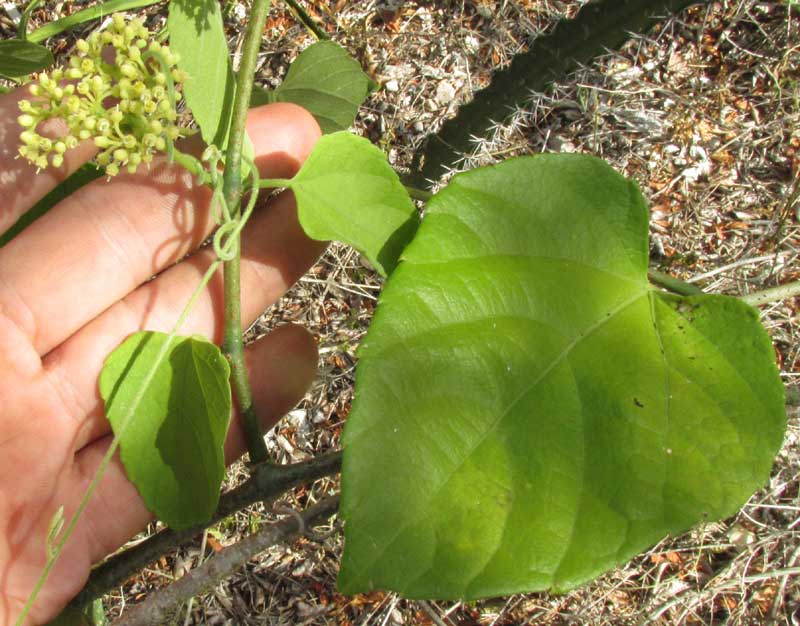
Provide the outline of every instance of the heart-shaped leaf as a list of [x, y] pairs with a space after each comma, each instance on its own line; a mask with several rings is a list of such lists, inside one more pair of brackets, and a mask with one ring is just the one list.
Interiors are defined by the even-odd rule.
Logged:
[[567, 590], [624, 561], [668, 534], [681, 532], [699, 521], [731, 515], [766, 479], [785, 427], [783, 392], [770, 341], [753, 309], [732, 298], [717, 296], [674, 297], [648, 287], [648, 210], [637, 187], [591, 156], [544, 156], [520, 158], [458, 176], [429, 202], [424, 221], [383, 292], [372, 327], [361, 347], [354, 404], [346, 425], [341, 510], [346, 522], [346, 546], [339, 583], [346, 594], [382, 588], [421, 598], [475, 598], [544, 589]]
[[[150, 331], [133, 334], [106, 359], [99, 381], [100, 392], [105, 402], [107, 416], [120, 439], [121, 457], [129, 478], [136, 486], [149, 509], [170, 526], [178, 530], [207, 521], [216, 509], [225, 466], [223, 448], [230, 417], [231, 405], [228, 363], [217, 346], [199, 337], [174, 338], [148, 386], [142, 389], [157, 357], [170, 336]], [[119, 433], [131, 405], [139, 400], [138, 407], [130, 423]]]
[[416, 209], [397, 175], [388, 163], [382, 151], [363, 138], [344, 131], [322, 136], [296, 176], [288, 183], [296, 197], [301, 225], [310, 237], [320, 240], [336, 240], [352, 245], [368, 259], [382, 275], [386, 276], [393, 270], [401, 253], [416, 231], [418, 220]]
[[330, 41], [320, 41], [308, 47], [293, 61], [285, 78], [279, 87], [272, 92], [255, 86], [250, 104], [255, 105], [273, 102], [290, 102], [302, 106], [314, 115], [324, 134], [348, 129], [352, 125], [359, 107], [368, 94], [370, 81], [357, 62], [339, 45]]

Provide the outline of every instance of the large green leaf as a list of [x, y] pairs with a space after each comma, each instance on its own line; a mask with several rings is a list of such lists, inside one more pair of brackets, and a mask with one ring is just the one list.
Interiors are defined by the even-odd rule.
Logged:
[[0, 76], [15, 78], [43, 70], [53, 64], [54, 58], [51, 52], [46, 48], [38, 44], [17, 39], [0, 41]]
[[292, 63], [284, 80], [276, 90], [268, 91], [261, 88], [254, 88], [251, 104], [255, 105], [273, 102], [290, 102], [302, 106], [313, 114], [325, 134], [348, 129], [353, 123], [358, 109], [368, 94], [370, 81], [357, 62], [339, 45], [330, 41], [320, 41], [306, 48]]
[[224, 471], [223, 444], [226, 436], [231, 408], [228, 362], [216, 346], [199, 337], [175, 338], [148, 386], [142, 389], [155, 360], [169, 336], [158, 332], [139, 332], [130, 337], [107, 358], [100, 379], [100, 391], [106, 405], [106, 413], [117, 435], [130, 407], [144, 391], [134, 416], [120, 436], [121, 457], [129, 478], [136, 486], [149, 509], [168, 525], [178, 530], [209, 520], [216, 507]]
[[344, 131], [321, 137], [298, 173], [289, 183], [296, 197], [301, 224], [310, 237], [320, 240], [334, 239], [352, 245], [370, 261], [382, 275], [386, 276], [393, 270], [403, 249], [413, 236], [418, 224], [417, 212], [405, 189], [383, 153], [365, 139]]
[[227, 137], [235, 88], [234, 76], [232, 71], [219, 3], [215, 0], [170, 0], [168, 24], [170, 49], [180, 55], [179, 68], [190, 75], [183, 89], [187, 104], [200, 128], [204, 142], [222, 147]]
[[354, 404], [346, 426], [341, 509], [346, 522], [346, 547], [340, 575], [340, 588], [348, 593], [386, 587], [410, 597], [473, 598], [544, 589], [567, 590], [630, 558], [668, 533], [679, 533], [701, 520], [731, 515], [766, 479], [785, 427], [782, 389], [770, 340], [758, 321], [757, 312], [736, 299], [719, 296], [677, 297], [650, 289], [646, 280], [648, 211], [637, 187], [591, 156], [524, 157], [458, 176], [429, 202], [424, 221], [383, 292], [372, 327], [361, 347]]

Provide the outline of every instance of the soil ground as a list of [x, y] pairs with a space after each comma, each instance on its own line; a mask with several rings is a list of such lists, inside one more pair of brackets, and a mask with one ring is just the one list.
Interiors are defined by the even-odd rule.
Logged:
[[[640, 184], [651, 206], [651, 259], [654, 266], [715, 293], [742, 294], [800, 279], [800, 206], [797, 201], [800, 139], [800, 14], [783, 1], [722, 0], [705, 2], [659, 22], [655, 28], [566, 77], [544, 93], [531, 93], [527, 104], [463, 158], [465, 168], [538, 152], [581, 152], [599, 155]], [[721, 625], [800, 624], [800, 399], [800, 299], [792, 298], [761, 306], [761, 317], [773, 340], [788, 395], [789, 428], [769, 482], [732, 519], [700, 525], [686, 535], [666, 539], [629, 563], [568, 595], [529, 594], [467, 604], [408, 601], [388, 592], [346, 598], [336, 592], [335, 581], [342, 544], [336, 519], [328, 524], [329, 533], [273, 548], [245, 566], [240, 573], [184, 609], [180, 620], [187, 624], [508, 625]], [[584, 2], [577, 0], [474, 0], [423, 2], [332, 0], [300, 3], [331, 36], [359, 59], [382, 89], [372, 95], [357, 118], [356, 130], [383, 147], [395, 167], [403, 172], [419, 144], [510, 59], [559, 20], [573, 16]], [[287, 320], [307, 324], [320, 339], [320, 375], [304, 400], [267, 438], [272, 452], [280, 461], [297, 461], [336, 447], [352, 398], [356, 348], [365, 333], [381, 287], [380, 278], [349, 248], [333, 245], [311, 272], [249, 331], [252, 338]], [[260, 62], [259, 83], [277, 85], [291, 60], [315, 39], [281, 2], [271, 10]], [[208, 533], [207, 553], [232, 543], [251, 530], [336, 490], [336, 480], [325, 480], [286, 496], [274, 509], [257, 506], [230, 518]], [[110, 618], [198, 563], [201, 543], [164, 557], [105, 599]], [[243, 2], [224, 3], [232, 50], [240, 47], [247, 8]], [[33, 13], [31, 26], [72, 13], [91, 2], [46, 2]], [[164, 3], [142, 10], [154, 27], [164, 25]], [[13, 35], [12, 12], [0, 13], [0, 37]], [[50, 41], [56, 53], [68, 53], [74, 34]], [[242, 467], [231, 470], [229, 483], [242, 479]]]

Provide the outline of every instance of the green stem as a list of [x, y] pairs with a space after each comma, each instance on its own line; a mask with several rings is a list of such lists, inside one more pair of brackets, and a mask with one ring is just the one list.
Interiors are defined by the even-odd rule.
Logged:
[[701, 289], [691, 284], [654, 269], [648, 270], [648, 277], [650, 281], [674, 293], [686, 296], [699, 295], [704, 293]]
[[413, 186], [405, 185], [405, 188], [409, 195], [412, 199], [427, 202], [434, 196], [431, 192], [414, 187]]
[[36, 584], [16, 622], [16, 626], [23, 625], [39, 593], [47, 580], [65, 545], [75, 529], [79, 520], [106, 471], [119, 444], [142, 400], [179, 331], [197, 300], [218, 268], [220, 263], [216, 261], [211, 264], [193, 293], [140, 385], [139, 389], [120, 423], [120, 427], [115, 433], [110, 445], [70, 521], [60, 535]]
[[318, 25], [296, 0], [285, 0], [300, 21], [316, 36], [318, 40], [329, 40], [330, 36]]
[[[252, 393], [244, 360], [244, 347], [242, 337], [240, 265], [241, 252], [240, 236], [238, 232], [229, 240], [233, 257], [224, 262], [224, 331], [223, 350], [231, 365], [231, 384], [236, 397], [249, 451], [251, 463], [265, 462], [268, 458], [267, 450], [253, 405]], [[246, 131], [246, 125], [256, 63], [262, 35], [270, 5], [270, 0], [254, 0], [246, 33], [233, 108], [231, 128], [226, 156], [223, 184], [224, 197], [234, 220], [241, 216], [241, 203], [243, 188], [241, 172], [242, 152]]]
[[291, 179], [260, 179], [259, 184], [260, 188], [274, 188], [272, 189], [286, 188], [291, 186]]
[[23, 41], [27, 39], [27, 27], [30, 16], [33, 10], [40, 4], [42, 0], [31, 0], [22, 14], [20, 22], [18, 26], [18, 38]]
[[791, 297], [800, 296], [800, 281], [796, 281], [791, 283], [740, 296], [739, 299], [751, 305], [756, 306], [770, 303], [786, 299]]

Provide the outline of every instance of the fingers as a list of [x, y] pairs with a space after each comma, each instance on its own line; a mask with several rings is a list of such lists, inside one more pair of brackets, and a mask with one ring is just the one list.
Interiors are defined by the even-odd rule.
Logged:
[[[23, 129], [19, 126], [17, 119], [21, 113], [18, 107], [19, 101], [30, 97], [26, 87], [22, 87], [9, 94], [0, 97], [0, 234], [9, 229], [21, 215], [94, 155], [95, 149], [92, 141], [84, 142], [74, 149], [66, 151], [63, 165], [59, 168], [49, 168], [37, 173], [37, 168], [24, 158], [18, 158], [20, 144], [19, 136]], [[53, 119], [41, 125], [38, 130], [42, 135], [53, 137], [62, 136], [68, 131], [64, 121]]]
[[[280, 327], [248, 348], [246, 352], [246, 358], [253, 395], [255, 412], [260, 418], [263, 432], [267, 430], [301, 401], [316, 376], [318, 356], [316, 339], [305, 329], [291, 324]], [[242, 456], [247, 449], [247, 445], [239, 418], [238, 414], [233, 416], [225, 447], [226, 463], [230, 464]]]
[[[206, 269], [214, 259], [212, 251], [204, 250], [164, 272], [156, 279], [144, 285], [105, 312], [48, 355], [43, 362], [46, 375], [54, 391], [62, 400], [64, 408], [75, 424], [77, 450], [110, 430], [96, 384], [105, 358], [131, 333], [144, 329], [169, 332]], [[263, 209], [256, 211], [244, 233], [241, 269], [242, 313], [243, 323], [248, 326], [267, 306], [273, 303], [299, 278], [321, 253], [325, 246], [309, 239], [300, 227], [291, 194], [285, 193]], [[196, 303], [180, 333], [184, 335], [199, 334], [218, 342], [221, 338], [223, 325], [222, 278], [219, 273]]]
[[[300, 401], [315, 375], [317, 358], [316, 346], [312, 337], [302, 328], [289, 325], [279, 329], [247, 348], [247, 356], [256, 409], [263, 421], [261, 426], [268, 428]], [[115, 550], [146, 525], [152, 518], [132, 484], [127, 479], [117, 456], [102, 481], [84, 514], [83, 527], [87, 534], [92, 562], [97, 562]], [[60, 500], [76, 506], [97, 469], [110, 443], [110, 435], [96, 441], [78, 453], [72, 476]], [[225, 448], [227, 463], [242, 455], [246, 447], [238, 420], [233, 418]]]
[[[47, 353], [101, 312], [195, 248], [207, 237], [214, 225], [209, 212], [211, 190], [195, 183], [190, 175], [177, 166], [162, 161], [151, 170], [143, 169], [133, 175], [121, 174], [108, 182], [99, 179], [67, 198], [0, 250], [0, 307], [28, 336], [39, 354]], [[293, 175], [319, 136], [319, 129], [313, 118], [301, 108], [286, 104], [275, 104], [253, 110], [249, 117], [248, 132], [253, 140], [259, 167], [265, 177], [284, 177]]]

